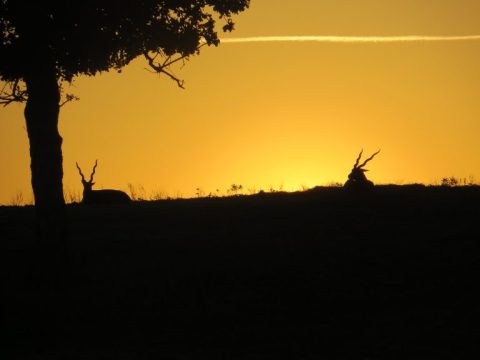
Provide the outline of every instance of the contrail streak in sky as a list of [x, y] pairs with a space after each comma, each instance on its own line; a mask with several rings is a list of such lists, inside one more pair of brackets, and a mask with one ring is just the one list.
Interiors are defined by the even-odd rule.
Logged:
[[448, 36], [433, 36], [411, 35], [407, 35], [405, 36], [262, 36], [250, 37], [228, 38], [222, 38], [220, 43], [259, 43], [282, 42], [308, 42], [331, 43], [391, 43], [414, 42], [440, 42], [463, 41], [480, 41], [480, 35]]

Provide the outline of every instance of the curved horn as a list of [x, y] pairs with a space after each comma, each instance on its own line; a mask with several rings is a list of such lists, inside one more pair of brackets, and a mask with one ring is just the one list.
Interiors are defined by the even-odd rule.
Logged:
[[78, 162], [76, 162], [76, 166], [82, 179], [82, 181], [86, 181], [85, 180], [84, 176], [78, 164]]
[[353, 167], [356, 168], [361, 158], [363, 151], [363, 149], [362, 149], [357, 158], [355, 163]]
[[93, 180], [93, 179], [95, 172], [98, 162], [98, 160], [96, 160], [95, 164], [92, 171], [89, 182], [91, 183]]
[[362, 168], [363, 167], [371, 160], [380, 152], [380, 149], [371, 156], [365, 160], [362, 164], [358, 166], [358, 168]]

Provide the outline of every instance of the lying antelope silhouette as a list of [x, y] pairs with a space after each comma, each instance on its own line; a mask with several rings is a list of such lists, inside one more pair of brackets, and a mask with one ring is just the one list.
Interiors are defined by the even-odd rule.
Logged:
[[368, 180], [365, 174], [368, 170], [363, 168], [366, 164], [374, 158], [381, 150], [376, 151], [373, 155], [366, 159], [363, 163], [359, 165], [359, 162], [361, 158], [363, 153], [363, 149], [362, 149], [356, 160], [356, 161], [349, 175], [348, 174], [348, 179], [344, 185], [345, 188], [356, 189], [370, 189], [374, 187], [373, 181]]
[[94, 184], [93, 179], [98, 163], [97, 159], [94, 166], [90, 176], [90, 180], [87, 182], [77, 162], [76, 164], [77, 168], [82, 179], [83, 189], [84, 187], [82, 203], [87, 204], [112, 204], [127, 203], [132, 202], [130, 198], [125, 192], [118, 190], [107, 189], [103, 190], [91, 190]]

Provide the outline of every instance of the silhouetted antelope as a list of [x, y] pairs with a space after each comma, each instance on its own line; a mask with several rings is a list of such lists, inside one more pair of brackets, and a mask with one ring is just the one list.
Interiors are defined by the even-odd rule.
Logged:
[[363, 163], [359, 165], [359, 162], [363, 153], [363, 148], [358, 156], [345, 184], [344, 187], [352, 189], [369, 189], [375, 187], [372, 181], [368, 180], [365, 174], [368, 170], [363, 168], [366, 164], [376, 156], [380, 151], [375, 152], [372, 156], [366, 159]]
[[127, 203], [132, 202], [130, 198], [125, 192], [118, 190], [104, 189], [106, 190], [91, 190], [94, 184], [93, 179], [98, 162], [97, 159], [92, 171], [89, 181], [86, 181], [84, 176], [77, 162], [76, 165], [82, 179], [82, 183], [84, 188], [83, 193], [83, 198], [82, 203], [87, 204], [112, 204]]

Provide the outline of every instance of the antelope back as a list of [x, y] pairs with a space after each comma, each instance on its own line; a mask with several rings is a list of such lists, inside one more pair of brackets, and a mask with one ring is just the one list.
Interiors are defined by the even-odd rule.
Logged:
[[130, 197], [124, 192], [119, 190], [105, 189], [107, 190], [95, 190], [85, 191], [83, 198], [83, 203], [88, 204], [115, 204], [130, 203], [131, 201]]

